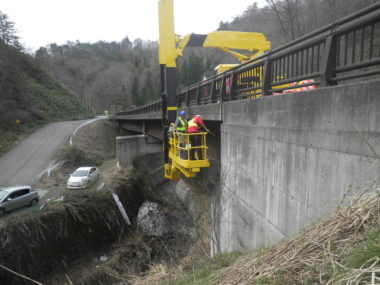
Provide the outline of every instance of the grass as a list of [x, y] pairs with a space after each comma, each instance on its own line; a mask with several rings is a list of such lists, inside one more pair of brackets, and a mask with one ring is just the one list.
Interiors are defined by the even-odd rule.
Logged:
[[234, 253], [219, 255], [211, 259], [205, 259], [187, 267], [167, 268], [158, 272], [151, 271], [148, 275], [133, 284], [139, 285], [152, 284], [178, 285], [185, 284], [285, 284], [327, 284], [331, 285], [350, 284], [380, 284], [380, 185], [374, 184], [368, 189], [366, 194], [353, 201], [351, 205], [346, 207], [340, 207], [323, 219], [310, 225], [296, 237], [279, 243], [272, 247], [259, 251], [246, 254]]
[[79, 102], [79, 98], [75, 94], [48, 77], [41, 82], [41, 80], [30, 79], [29, 84], [32, 90], [35, 116], [36, 115], [44, 120], [65, 120], [82, 119], [89, 116], [85, 112], [83, 105]]
[[8, 220], [15, 215], [22, 214], [22, 215], [26, 215], [31, 213], [35, 213], [39, 212], [39, 208], [40, 206], [38, 203], [37, 205], [30, 207], [27, 206], [27, 207], [20, 208], [16, 210], [14, 210], [10, 212], [5, 213], [1, 218], [4, 221]]
[[353, 249], [348, 257], [343, 260], [343, 264], [347, 267], [352, 268], [359, 268], [369, 260], [376, 257], [380, 257], [380, 230], [378, 229], [365, 235], [363, 241], [358, 246]]
[[[110, 193], [106, 192], [85, 191], [66, 194], [64, 202], [59, 205], [49, 205], [33, 215], [27, 214], [35, 210], [38, 206], [31, 208], [19, 215], [12, 215], [0, 223], [0, 234], [2, 241], [0, 248], [0, 264], [17, 272], [21, 272], [32, 279], [39, 280], [51, 273], [62, 269], [62, 263], [69, 265], [90, 253], [99, 252], [105, 245], [115, 242], [122, 234], [127, 232], [125, 225]], [[17, 281], [14, 276], [0, 270], [0, 276], [1, 284], [25, 284]], [[54, 282], [43, 282], [43, 284], [58, 284]]]
[[168, 280], [162, 284], [169, 285], [175, 285], [198, 284], [207, 284], [208, 280], [213, 278], [216, 272], [223, 268], [227, 267], [233, 264], [238, 258], [242, 256], [242, 253], [238, 252], [233, 252], [231, 253], [219, 254], [212, 258], [208, 258], [201, 261], [191, 266], [184, 268], [184, 275], [179, 278], [174, 278], [174, 280]]
[[30, 124], [26, 125], [20, 125], [16, 130], [1, 131], [0, 144], [0, 156], [7, 152], [8, 151], [16, 144], [25, 138], [40, 127], [41, 127], [42, 124]]
[[20, 89], [18, 94], [13, 94], [21, 101], [16, 105], [12, 105], [9, 98], [5, 99], [2, 114], [0, 129], [1, 136], [0, 139], [0, 156], [8, 151], [18, 142], [40, 127], [50, 122], [66, 120], [84, 119], [92, 116], [92, 114], [87, 114], [77, 95], [72, 92], [45, 74], [35, 72], [30, 74], [25, 73], [23, 78], [26, 78], [24, 83], [25, 89]]
[[196, 262], [183, 267], [182, 266], [174, 267], [166, 265], [161, 263], [152, 267], [147, 274], [143, 278], [136, 276], [131, 284], [139, 285], [158, 284], [169, 285], [206, 284], [217, 276], [218, 272], [224, 268], [231, 266], [234, 263], [244, 254], [240, 252], [233, 252], [231, 253], [218, 254], [212, 258], [204, 258]]
[[[334, 262], [334, 271], [331, 277], [329, 284], [379, 284], [380, 278], [380, 228], [375, 229], [364, 234], [361, 240], [355, 247], [351, 248], [344, 258], [339, 262]], [[357, 280], [357, 283], [352, 283], [353, 280]]]
[[72, 166], [70, 167], [87, 166], [85, 165], [92, 166], [97, 166], [101, 165], [104, 159], [104, 157], [97, 152], [93, 151], [84, 150], [74, 145], [65, 145], [60, 151], [57, 156], [59, 162], [60, 161], [65, 161], [65, 165]]

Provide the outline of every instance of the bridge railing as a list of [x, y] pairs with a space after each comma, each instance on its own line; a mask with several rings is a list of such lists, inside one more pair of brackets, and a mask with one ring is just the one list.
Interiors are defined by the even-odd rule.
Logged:
[[[289, 92], [296, 88], [311, 86], [322, 87], [346, 83], [380, 74], [380, 2], [360, 11], [273, 50], [261, 56], [215, 76], [181, 90], [177, 95], [177, 106], [182, 107], [253, 98]], [[158, 101], [121, 114], [127, 115], [140, 114], [161, 111], [162, 104]]]
[[162, 102], [160, 101], [155, 101], [155, 102], [139, 107], [135, 109], [126, 111], [119, 112], [118, 111], [117, 116], [119, 116], [136, 115], [150, 113], [157, 112], [161, 112], [162, 110]]

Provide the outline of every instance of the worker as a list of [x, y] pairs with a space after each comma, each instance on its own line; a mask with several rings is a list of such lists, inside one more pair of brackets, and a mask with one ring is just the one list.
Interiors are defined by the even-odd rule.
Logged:
[[178, 138], [179, 147], [181, 148], [180, 154], [182, 159], [184, 159], [188, 160], [188, 152], [185, 148], [188, 143], [186, 141], [186, 137], [182, 134], [187, 132], [188, 127], [188, 123], [186, 119], [186, 111], [182, 110], [179, 115], [180, 115], [176, 120], [174, 124], [174, 130], [177, 132]]
[[188, 127], [188, 123], [186, 119], [186, 110], [185, 112], [184, 110], [180, 112], [180, 115], [175, 122], [174, 127], [174, 129], [175, 131], [184, 133], [186, 132]]
[[200, 147], [202, 144], [202, 139], [201, 135], [191, 135], [192, 134], [199, 133], [201, 132], [201, 128], [203, 128], [208, 132], [210, 133], [210, 131], [206, 126], [201, 115], [196, 115], [189, 121], [188, 126], [188, 132], [190, 135], [190, 142], [192, 147], [190, 151], [190, 160], [195, 160], [195, 153], [197, 153], [198, 159], [199, 160], [203, 160], [202, 148], [193, 148], [194, 147]]

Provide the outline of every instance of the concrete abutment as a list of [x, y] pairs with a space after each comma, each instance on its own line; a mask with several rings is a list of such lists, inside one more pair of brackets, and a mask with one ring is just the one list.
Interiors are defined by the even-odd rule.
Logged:
[[229, 251], [245, 249], [254, 249], [273, 244], [298, 232], [306, 225], [315, 220], [322, 217], [337, 206], [348, 192], [348, 196], [358, 196], [370, 184], [380, 176], [379, 154], [380, 150], [380, 81], [370, 82], [325, 88], [312, 91], [225, 103], [223, 111], [223, 123], [221, 127], [221, 197], [218, 204], [220, 216], [218, 237], [221, 251]]
[[127, 136], [120, 136], [116, 138], [116, 147], [117, 161], [117, 165], [124, 168], [127, 167], [132, 166], [132, 162], [135, 156], [146, 153], [153, 153], [157, 152], [162, 151], [162, 143], [158, 140], [148, 136], [144, 135], [129, 135]]

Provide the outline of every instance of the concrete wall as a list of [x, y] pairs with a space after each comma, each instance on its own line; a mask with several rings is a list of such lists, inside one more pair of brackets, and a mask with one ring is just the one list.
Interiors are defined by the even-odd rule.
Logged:
[[[178, 108], [178, 113], [182, 110], [186, 110], [188, 114], [188, 119], [195, 115], [199, 114], [203, 116], [205, 120], [221, 121], [222, 117], [222, 113], [223, 103], [213, 103], [215, 104], [199, 105], [195, 105], [186, 107], [182, 107]], [[136, 124], [141, 124], [143, 120], [148, 120], [153, 121], [158, 119], [161, 124], [162, 115], [162, 111], [156, 112], [143, 114], [133, 115], [118, 115], [112, 118], [121, 121], [125, 120], [128, 121], [136, 121]]]
[[198, 114], [203, 116], [202, 117], [206, 120], [211, 121], [220, 121], [222, 120], [222, 116], [223, 104], [221, 103], [213, 103], [215, 104], [200, 105], [196, 105], [189, 107], [182, 107], [178, 109], [187, 111], [187, 118], [190, 119], [194, 116]]
[[140, 154], [147, 153], [152, 153], [162, 151], [162, 142], [151, 138], [145, 135], [132, 135], [130, 136], [120, 136], [116, 138], [116, 147], [117, 165], [120, 167], [127, 167], [132, 166], [132, 162], [135, 156]]
[[274, 96], [250, 100], [238, 101], [224, 104], [221, 132], [221, 166], [222, 190], [217, 205], [219, 226], [215, 234], [220, 242], [213, 247], [225, 251], [241, 249], [252, 249], [271, 244], [295, 234], [307, 224], [325, 215], [337, 206], [348, 191], [348, 196], [357, 196], [370, 184], [380, 176], [379, 160], [363, 138], [364, 137], [380, 155], [380, 81], [320, 89], [308, 92]]

